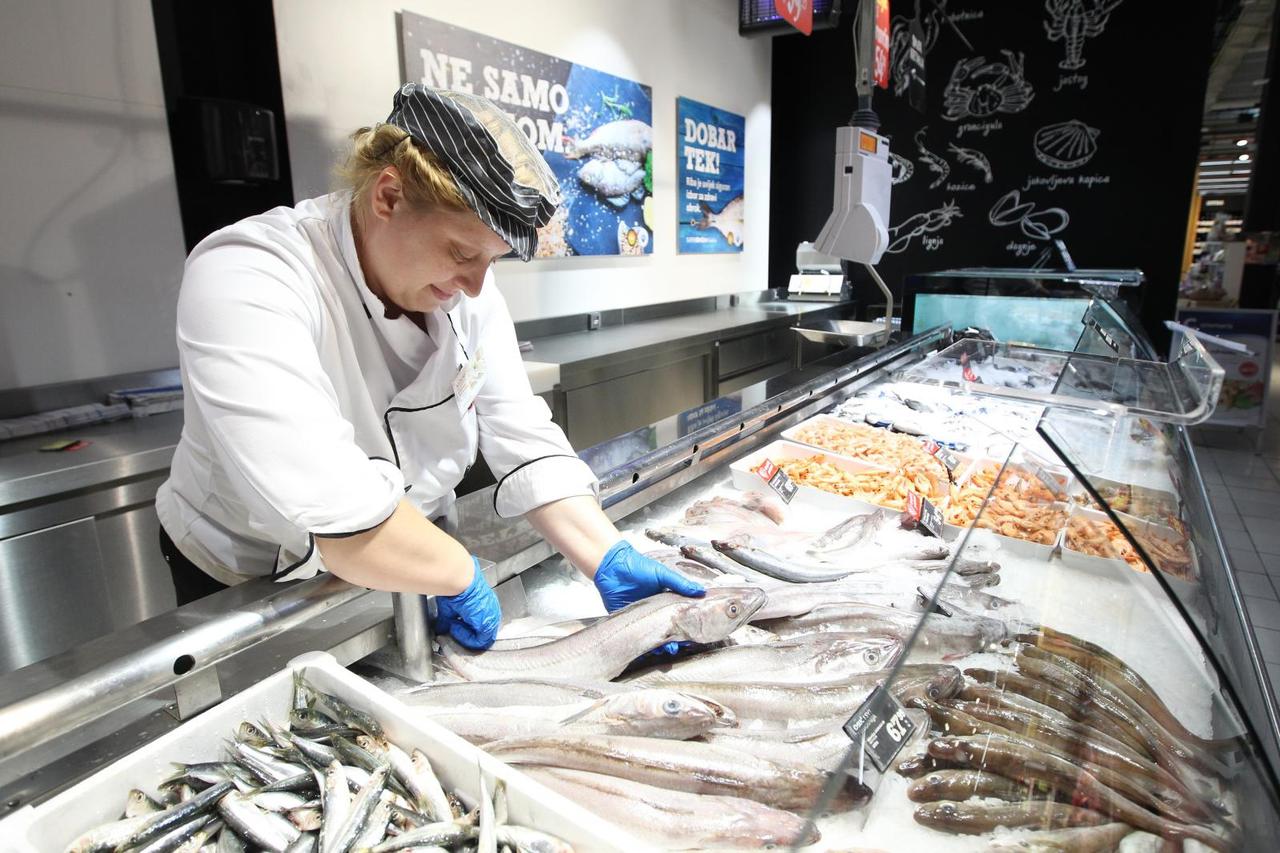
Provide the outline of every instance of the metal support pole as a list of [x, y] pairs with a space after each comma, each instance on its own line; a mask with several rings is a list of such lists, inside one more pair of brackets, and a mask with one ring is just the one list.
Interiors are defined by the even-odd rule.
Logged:
[[425, 596], [408, 593], [394, 593], [393, 598], [393, 612], [396, 640], [400, 656], [400, 675], [419, 682], [425, 682], [433, 679], [432, 649], [432, 639], [426, 613], [427, 601]]

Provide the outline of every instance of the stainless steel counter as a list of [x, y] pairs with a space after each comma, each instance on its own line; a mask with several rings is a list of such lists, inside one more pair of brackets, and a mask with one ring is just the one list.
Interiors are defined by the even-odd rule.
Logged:
[[625, 354], [628, 358], [643, 357], [648, 348], [706, 343], [731, 337], [740, 337], [771, 328], [794, 325], [799, 318], [822, 316], [848, 311], [852, 303], [813, 303], [778, 301], [724, 308], [699, 313], [533, 339], [533, 350], [523, 355], [526, 361], [560, 364], [563, 372], [566, 367], [581, 369], [592, 366], [592, 362]]

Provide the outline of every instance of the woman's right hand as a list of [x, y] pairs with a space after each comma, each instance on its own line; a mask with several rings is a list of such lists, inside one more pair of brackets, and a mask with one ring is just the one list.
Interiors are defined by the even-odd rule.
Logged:
[[453, 596], [436, 596], [437, 617], [434, 627], [437, 634], [448, 634], [465, 647], [475, 650], [483, 650], [489, 648], [496, 638], [501, 622], [501, 609], [496, 595], [484, 576], [477, 559], [473, 555], [474, 576], [469, 586], [462, 592]]

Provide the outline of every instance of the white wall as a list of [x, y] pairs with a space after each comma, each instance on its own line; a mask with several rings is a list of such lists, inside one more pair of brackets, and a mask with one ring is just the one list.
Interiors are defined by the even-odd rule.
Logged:
[[0, 0], [0, 231], [0, 389], [177, 365], [173, 321], [184, 250], [150, 0]]
[[[408, 10], [650, 85], [654, 96], [654, 202], [657, 213], [654, 253], [643, 258], [585, 257], [500, 263], [496, 277], [516, 320], [522, 320], [766, 288], [769, 195], [771, 52], [769, 39], [741, 39], [737, 33], [737, 4], [732, 0], [652, 0], [628, 3], [611, 0], [496, 0], [492, 3], [462, 0], [274, 0], [290, 158], [297, 199], [329, 191], [331, 164], [341, 151], [344, 137], [356, 128], [385, 118], [400, 80], [396, 11]], [[746, 115], [746, 227], [744, 252], [739, 255], [677, 255], [675, 246], [676, 198], [675, 99], [678, 94]]]

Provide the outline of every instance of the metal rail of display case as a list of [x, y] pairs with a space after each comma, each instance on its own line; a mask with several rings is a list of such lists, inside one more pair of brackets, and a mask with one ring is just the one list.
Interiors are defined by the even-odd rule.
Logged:
[[[367, 608], [366, 620], [335, 640], [391, 636], [388, 595], [355, 587], [335, 577], [324, 575], [286, 586], [276, 586], [267, 579], [254, 580], [10, 674], [0, 686], [0, 765], [39, 755], [39, 751], [74, 733], [86, 745], [137, 721], [138, 714], [122, 722], [115, 713], [173, 689], [178, 693], [198, 674], [216, 674], [216, 666], [254, 658], [243, 653], [344, 608], [377, 600], [383, 610]], [[950, 341], [950, 326], [939, 326], [793, 387], [752, 408], [694, 432], [617, 469], [601, 479], [600, 496], [610, 518], [618, 519], [775, 437], [778, 432], [847, 397], [884, 374], [885, 367], [924, 357]], [[544, 541], [522, 539], [521, 526], [488, 512], [508, 535], [472, 550], [495, 559], [490, 581], [497, 584], [541, 562], [554, 553]], [[26, 786], [28, 800], [45, 798], [95, 767], [75, 766]], [[492, 500], [492, 488], [464, 497], [463, 526]], [[248, 686], [227, 678], [220, 687], [215, 676], [213, 702]], [[164, 733], [152, 725], [121, 746], [125, 751]], [[49, 760], [75, 764], [65, 749]], [[29, 773], [34, 778], [43, 766], [37, 759]], [[466, 546], [470, 538], [465, 531], [460, 537]]]

